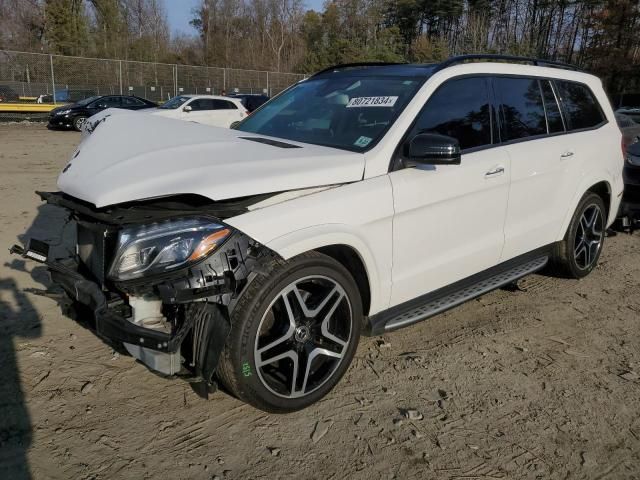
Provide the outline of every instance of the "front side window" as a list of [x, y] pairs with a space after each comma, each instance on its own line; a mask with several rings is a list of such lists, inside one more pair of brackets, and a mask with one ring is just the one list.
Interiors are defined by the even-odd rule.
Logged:
[[190, 97], [186, 96], [176, 96], [178, 97], [174, 97], [158, 107], [158, 108], [163, 109], [176, 109], [180, 107], [189, 100]]
[[543, 135], [547, 133], [545, 110], [538, 80], [530, 78], [519, 78], [497, 77], [494, 81], [494, 90], [497, 96], [502, 128], [501, 133], [502, 141], [510, 141], [538, 135]]
[[492, 144], [490, 104], [486, 78], [473, 78], [450, 79], [431, 95], [411, 131], [409, 138], [422, 133], [436, 133], [452, 137], [458, 140], [461, 149], [468, 149]]
[[94, 106], [96, 106], [99, 108], [117, 108], [121, 106], [121, 104], [120, 97], [108, 96], [110, 97], [104, 97], [100, 99], [96, 102]]
[[566, 117], [568, 130], [576, 130], [596, 127], [606, 120], [598, 103], [590, 89], [584, 84], [566, 81], [555, 81]]
[[123, 106], [128, 106], [126, 107], [133, 106], [144, 106], [143, 102], [133, 97], [122, 97], [122, 102]]
[[92, 96], [87, 98], [86, 98], [77, 102], [76, 104], [80, 106], [85, 106], [91, 103], [100, 98], [99, 96]]
[[382, 137], [423, 83], [425, 78], [405, 77], [382, 77], [341, 74], [314, 78], [301, 82], [274, 99], [240, 123], [236, 128], [241, 131], [360, 152], [365, 151], [373, 146]]
[[189, 105], [193, 111], [199, 111], [212, 110], [216, 109], [213, 100], [209, 99], [197, 99], [192, 101]]

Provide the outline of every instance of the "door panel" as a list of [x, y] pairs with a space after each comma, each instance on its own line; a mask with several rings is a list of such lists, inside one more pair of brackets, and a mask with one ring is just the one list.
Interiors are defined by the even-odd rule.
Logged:
[[227, 110], [210, 110], [201, 113], [205, 114], [200, 122], [211, 126], [222, 127], [228, 127], [231, 122], [229, 119], [229, 115]]
[[405, 159], [407, 142], [417, 134], [436, 133], [457, 139], [463, 151], [460, 165], [440, 165], [401, 169], [390, 174], [393, 189], [395, 213], [393, 227], [393, 280], [391, 306], [397, 305], [472, 275], [498, 264], [504, 244], [504, 224], [507, 207], [510, 172], [509, 157], [501, 147], [479, 149], [492, 146], [496, 139], [495, 116], [492, 108], [490, 83], [487, 77], [464, 77], [448, 80], [431, 95], [407, 135], [398, 157], [401, 162]]
[[566, 214], [567, 207], [574, 195], [579, 175], [574, 171], [577, 165], [579, 154], [572, 144], [572, 135], [561, 135], [509, 145], [503, 147], [509, 155], [511, 163], [511, 184], [509, 196], [509, 205], [505, 225], [505, 247], [502, 259], [506, 260], [540, 247], [554, 242], [561, 224]]
[[399, 170], [390, 174], [393, 190], [395, 212], [393, 226], [393, 281], [391, 307], [457, 281], [491, 267], [499, 262], [504, 242], [503, 232], [509, 188], [509, 158], [501, 148], [494, 148], [463, 155], [461, 165], [442, 165]]

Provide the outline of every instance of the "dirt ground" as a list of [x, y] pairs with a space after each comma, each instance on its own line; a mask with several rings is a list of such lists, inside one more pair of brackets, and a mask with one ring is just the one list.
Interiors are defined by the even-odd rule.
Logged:
[[[62, 314], [55, 301], [37, 294], [49, 282], [43, 267], [9, 256], [7, 248], [26, 232], [56, 241], [60, 214], [49, 207], [42, 208], [33, 190], [54, 190], [57, 173], [73, 151], [80, 135], [72, 132], [50, 132], [38, 124], [0, 125], [0, 369], [0, 479], [114, 479], [118, 478], [229, 479], [581, 479], [640, 479], [640, 234], [608, 237], [599, 268], [580, 282], [535, 275], [521, 281], [517, 291], [498, 290], [423, 323], [383, 337], [362, 339], [353, 366], [335, 390], [316, 406], [287, 416], [269, 415], [245, 405], [221, 391], [204, 401], [183, 380], [163, 380], [129, 357], [114, 352], [88, 330]], [[403, 419], [405, 409], [416, 409], [422, 419]]]

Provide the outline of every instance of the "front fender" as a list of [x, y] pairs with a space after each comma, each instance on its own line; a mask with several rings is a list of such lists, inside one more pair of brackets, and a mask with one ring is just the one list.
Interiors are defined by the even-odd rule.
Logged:
[[371, 315], [387, 308], [391, 289], [390, 275], [391, 265], [379, 265], [366, 239], [362, 238], [350, 226], [338, 224], [324, 224], [310, 227], [295, 231], [272, 240], [266, 246], [280, 255], [286, 260], [302, 253], [332, 245], [343, 245], [351, 248], [357, 253], [365, 267], [371, 293], [371, 303], [369, 309]]
[[334, 245], [346, 245], [357, 252], [367, 272], [371, 294], [370, 315], [388, 307], [391, 289], [392, 243], [393, 201], [391, 187], [388, 175], [326, 189], [265, 206], [224, 221], [264, 245], [286, 259], [304, 252]]

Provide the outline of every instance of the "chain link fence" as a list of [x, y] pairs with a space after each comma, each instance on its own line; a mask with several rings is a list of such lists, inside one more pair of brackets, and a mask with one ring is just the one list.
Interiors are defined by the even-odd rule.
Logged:
[[76, 101], [91, 95], [122, 94], [136, 95], [155, 101], [164, 101], [178, 94], [258, 93], [272, 96], [305, 77], [299, 74], [224, 68], [76, 57], [0, 50], [0, 101], [7, 102], [20, 101], [59, 102]]

